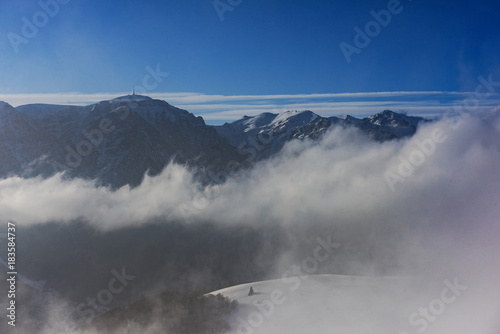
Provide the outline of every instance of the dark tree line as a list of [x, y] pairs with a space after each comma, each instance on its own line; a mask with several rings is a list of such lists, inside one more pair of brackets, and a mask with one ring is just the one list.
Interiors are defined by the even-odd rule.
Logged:
[[195, 293], [177, 292], [168, 292], [154, 297], [150, 297], [121, 308], [111, 311], [95, 319], [87, 328], [102, 333], [139, 333], [148, 330], [148, 333], [205, 334], [224, 333], [231, 329], [224, 318], [237, 309], [237, 302], [220, 295], [199, 295]]

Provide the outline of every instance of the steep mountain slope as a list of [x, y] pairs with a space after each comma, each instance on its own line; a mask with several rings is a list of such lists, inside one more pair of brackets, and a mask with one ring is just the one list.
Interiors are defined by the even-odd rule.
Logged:
[[400, 138], [413, 135], [416, 131], [417, 127], [420, 122], [428, 121], [420, 117], [407, 116], [403, 114], [395, 113], [389, 110], [384, 110], [384, 111], [363, 119], [361, 124], [358, 125], [362, 130], [371, 135], [372, 135], [375, 140], [382, 141]]
[[230, 143], [242, 151], [252, 154], [255, 158], [260, 159], [267, 158], [278, 152], [287, 141], [297, 138], [316, 138], [332, 125], [332, 121], [321, 117], [310, 111], [289, 111], [281, 114], [263, 113], [253, 117], [246, 116], [242, 119], [234, 122], [215, 127], [218, 133], [229, 140]]
[[375, 140], [382, 141], [400, 138], [413, 135], [416, 131], [418, 124], [425, 119], [418, 117], [412, 117], [386, 110], [378, 114], [362, 119], [358, 119], [351, 116], [325, 118], [307, 110], [305, 111], [290, 111], [279, 114], [265, 113], [252, 117], [247, 116], [234, 122], [215, 127], [218, 133], [229, 140], [231, 144], [238, 148], [243, 152], [249, 153], [257, 159], [267, 158], [280, 151], [284, 144], [293, 139], [303, 139], [307, 138], [316, 139], [332, 126], [355, 127], [368, 134]]
[[250, 154], [255, 161], [270, 157], [280, 151], [284, 144], [293, 139], [317, 139], [332, 126], [355, 127], [368, 134], [375, 140], [384, 141], [413, 135], [422, 118], [412, 117], [386, 110], [378, 114], [362, 119], [351, 117], [322, 117], [310, 111], [290, 111], [280, 114], [265, 113], [219, 126], [207, 126], [202, 118], [162, 101], [139, 95], [128, 95], [86, 106], [71, 106], [40, 104], [23, 105], [16, 108], [2, 102], [0, 106], [0, 177], [19, 175], [28, 177], [38, 175], [47, 176], [59, 171], [65, 171], [67, 176], [94, 179], [103, 184], [119, 187], [128, 184], [134, 186], [139, 184], [146, 173], [157, 174], [171, 161], [191, 166], [204, 182], [223, 182], [228, 173], [241, 167]]
[[[211, 127], [206, 125], [201, 117], [196, 117], [187, 111], [173, 107], [166, 102], [139, 95], [129, 95], [83, 107], [48, 105], [31, 105], [18, 107], [20, 112], [12, 108], [7, 118], [12, 122], [10, 113], [25, 121], [24, 129], [30, 126], [36, 130], [27, 129], [21, 132], [14, 129], [5, 135], [2, 142], [7, 146], [24, 140], [33, 154], [28, 155], [18, 150], [4, 153], [0, 158], [10, 160], [12, 155], [21, 155], [24, 161], [33, 161], [44, 154], [47, 158], [34, 166], [35, 170], [45, 175], [58, 171], [66, 171], [68, 176], [96, 179], [103, 183], [117, 187], [127, 184], [134, 186], [140, 183], [145, 173], [157, 174], [171, 161], [196, 167], [201, 176], [208, 181], [214, 181], [208, 176], [226, 169], [227, 164], [242, 161], [242, 155]], [[7, 166], [1, 175], [5, 177], [10, 170], [19, 173], [21, 167]], [[32, 134], [43, 133], [45, 138], [35, 140]], [[37, 145], [50, 148], [42, 150]], [[31, 132], [31, 137], [24, 134]]]
[[[50, 140], [46, 134], [42, 131], [27, 117], [5, 102], [0, 102], [0, 175], [18, 175], [29, 176], [35, 167], [32, 163], [42, 158], [50, 152]], [[47, 165], [38, 167], [39, 172], [47, 172]]]

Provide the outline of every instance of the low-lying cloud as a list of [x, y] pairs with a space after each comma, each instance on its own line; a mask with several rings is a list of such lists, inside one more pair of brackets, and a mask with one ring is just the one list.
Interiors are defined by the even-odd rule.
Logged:
[[67, 222], [81, 218], [102, 231], [138, 226], [157, 218], [180, 221], [190, 224], [198, 222], [210, 222], [223, 225], [244, 225], [261, 226], [276, 224], [298, 235], [320, 233], [324, 230], [342, 232], [344, 237], [349, 236], [369, 235], [374, 243], [388, 245], [395, 243], [405, 245], [408, 253], [424, 262], [428, 260], [422, 253], [422, 249], [430, 248], [443, 253], [453, 253], [456, 247], [450, 249], [449, 245], [481, 240], [487, 248], [497, 243], [490, 237], [499, 231], [498, 218], [500, 214], [500, 181], [498, 174], [500, 163], [500, 117], [495, 109], [492, 113], [440, 121], [423, 125], [414, 137], [398, 141], [376, 142], [354, 129], [334, 128], [320, 141], [291, 141], [276, 158], [257, 163], [252, 169], [231, 177], [223, 184], [202, 187], [190, 171], [182, 166], [171, 164], [158, 176], [147, 176], [139, 187], [132, 188], [126, 186], [116, 190], [101, 186], [96, 186], [94, 182], [78, 179], [67, 180], [60, 174], [47, 179], [24, 179], [16, 177], [0, 180], [0, 218], [5, 221], [12, 220], [23, 226], [51, 222]]
[[[486, 222], [496, 218], [500, 196], [498, 174], [500, 150], [499, 116], [486, 120], [475, 116], [458, 122], [442, 121], [423, 125], [413, 138], [382, 143], [374, 142], [355, 130], [338, 128], [332, 130], [320, 141], [291, 141], [280, 155], [270, 160], [258, 163], [252, 170], [230, 178], [223, 184], [203, 188], [195, 180], [190, 171], [179, 165], [171, 164], [158, 176], [146, 176], [142, 184], [135, 188], [124, 187], [115, 191], [86, 180], [78, 179], [67, 180], [60, 173], [48, 179], [26, 179], [15, 177], [0, 180], [0, 218], [13, 220], [24, 225], [83, 218], [103, 229], [119, 228], [142, 223], [156, 217], [166, 216], [183, 219], [188, 215], [193, 220], [201, 219], [230, 224], [236, 224], [263, 218], [291, 225], [306, 224], [311, 221], [326, 221], [336, 225], [360, 223], [379, 224], [430, 224], [434, 226], [450, 226], [467, 229], [469, 224], [463, 220], [483, 217]], [[444, 139], [427, 152], [418, 143], [427, 143], [438, 129]], [[400, 174], [402, 160], [412, 165], [411, 173]], [[420, 151], [418, 160], [411, 157], [416, 151]], [[395, 176], [396, 180], [389, 182], [387, 175]]]
[[[125, 187], [115, 190], [81, 179], [68, 180], [61, 174], [48, 178], [25, 179], [14, 177], [0, 180], [0, 220], [14, 220], [18, 225], [27, 226], [51, 222], [67, 223], [77, 219], [86, 221], [97, 229], [105, 231], [141, 226], [157, 218], [195, 224], [208, 221], [223, 226], [267, 226], [276, 224], [297, 237], [314, 242], [319, 237], [328, 238], [325, 233], [331, 233], [332, 241], [340, 243], [339, 251], [321, 266], [321, 272], [343, 273], [341, 269], [363, 266], [366, 274], [381, 272], [369, 268], [378, 266], [376, 261], [397, 262], [401, 273], [405, 273], [404, 263], [416, 273], [437, 277], [440, 283], [446, 278], [457, 277], [469, 287], [463, 301], [481, 311], [483, 321], [473, 326], [482, 333], [493, 327], [498, 308], [493, 301], [500, 296], [500, 290], [497, 286], [500, 270], [497, 259], [500, 249], [498, 244], [500, 207], [500, 117], [496, 109], [490, 113], [423, 124], [414, 137], [398, 141], [374, 142], [356, 129], [333, 128], [321, 141], [292, 141], [273, 159], [259, 162], [252, 169], [229, 177], [225, 183], [203, 187], [188, 169], [174, 164], [168, 165], [162, 173], [154, 177], [146, 176], [141, 185], [135, 188]], [[310, 255], [312, 248], [302, 253], [284, 252], [272, 275], [279, 277], [290, 265]], [[349, 263], [350, 246], [354, 253], [364, 252], [365, 242], [369, 260], [372, 249], [379, 249], [380, 253], [373, 255], [373, 262]], [[352, 246], [348, 237], [359, 238]]]

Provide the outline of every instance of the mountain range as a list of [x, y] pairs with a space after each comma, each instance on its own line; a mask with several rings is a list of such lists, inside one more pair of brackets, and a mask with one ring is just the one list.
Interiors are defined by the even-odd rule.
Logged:
[[21, 105], [15, 108], [4, 102], [0, 102], [0, 178], [12, 176], [31, 177], [39, 175], [46, 177], [58, 172], [64, 172], [67, 177], [78, 177], [95, 180], [99, 183], [117, 188], [126, 185], [135, 186], [140, 184], [145, 174], [156, 175], [171, 161], [188, 166], [206, 182], [221, 182], [220, 173], [244, 168], [249, 158], [255, 161], [269, 158], [278, 153], [287, 141], [308, 139], [317, 140], [332, 126], [354, 127], [369, 135], [373, 140], [382, 141], [391, 140], [414, 135], [419, 123], [428, 120], [386, 110], [375, 115], [361, 119], [350, 116], [340, 117], [322, 117], [310, 111], [288, 111], [280, 114], [264, 113], [254, 116], [245, 116], [239, 120], [219, 126], [210, 126], [200, 117], [162, 101], [139, 95], [130, 95], [85, 106], [38, 104]]

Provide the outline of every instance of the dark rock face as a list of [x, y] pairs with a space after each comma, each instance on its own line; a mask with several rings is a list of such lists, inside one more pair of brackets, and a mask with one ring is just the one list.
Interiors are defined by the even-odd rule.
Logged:
[[196, 176], [207, 183], [222, 182], [233, 171], [248, 165], [248, 153], [256, 161], [270, 157], [279, 152], [286, 142], [295, 139], [318, 139], [332, 126], [356, 127], [378, 141], [391, 140], [413, 135], [423, 118], [412, 117], [386, 110], [378, 114], [362, 119], [351, 117], [322, 117], [310, 111], [290, 111], [279, 114], [265, 113], [215, 127], [206, 125], [203, 119], [160, 100], [138, 95], [129, 95], [83, 107], [39, 104], [20, 106], [15, 108], [1, 101], [0, 109], [0, 177], [16, 176], [31, 177], [39, 175], [46, 177], [63, 170], [67, 177], [78, 177], [95, 180], [99, 183], [117, 188], [127, 184], [133, 186], [140, 184], [145, 174], [157, 175], [171, 162], [183, 164], [193, 168]]
[[1, 176], [12, 174], [29, 176], [38, 175], [46, 176], [59, 171], [66, 171], [68, 176], [95, 179], [103, 184], [119, 187], [126, 184], [138, 185], [146, 172], [152, 175], [158, 174], [171, 161], [196, 167], [202, 166], [205, 172], [210, 171], [214, 173], [232, 162], [240, 162], [242, 157], [235, 148], [217, 133], [213, 127], [206, 125], [201, 117], [197, 117], [187, 111], [173, 107], [166, 102], [136, 95], [101, 102], [85, 107], [36, 105], [22, 106], [17, 110], [6, 104], [2, 106], [4, 110], [0, 117], [7, 119], [2, 122], [2, 142], [0, 148], [0, 160], [7, 162], [1, 171]]

